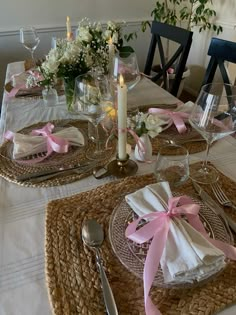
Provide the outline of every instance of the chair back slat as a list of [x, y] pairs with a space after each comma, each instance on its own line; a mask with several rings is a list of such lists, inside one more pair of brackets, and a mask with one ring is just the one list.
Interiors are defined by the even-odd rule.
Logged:
[[[157, 46], [159, 54], [161, 63], [157, 73], [152, 77], [152, 81], [157, 82], [161, 77], [163, 80], [164, 88], [168, 89], [169, 85], [167, 74], [167, 70], [175, 65], [175, 78], [173, 83], [169, 91], [172, 95], [177, 96], [183, 73], [184, 72], [191, 45], [192, 41], [192, 32], [179, 27], [156, 21], [153, 20], [151, 30], [152, 36], [144, 71], [145, 74], [150, 75], [153, 66], [153, 62]], [[178, 44], [178, 47], [171, 57], [167, 61], [164, 51], [162, 40], [164, 38]]]
[[214, 77], [218, 66], [220, 71], [224, 83], [226, 84], [230, 84], [230, 79], [228, 75], [228, 73], [225, 62], [227, 62], [236, 63], [236, 43], [234, 42], [221, 39], [217, 38], [212, 38], [211, 41], [208, 51], [208, 55], [211, 57], [205, 73], [205, 75], [202, 84], [203, 85], [213, 82]]

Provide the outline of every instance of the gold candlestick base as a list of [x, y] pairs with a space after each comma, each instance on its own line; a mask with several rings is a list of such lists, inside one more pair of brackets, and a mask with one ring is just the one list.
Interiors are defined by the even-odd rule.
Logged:
[[138, 168], [138, 166], [134, 161], [129, 159], [129, 155], [128, 154], [126, 160], [121, 160], [117, 158], [109, 163], [107, 167], [107, 170], [109, 174], [121, 178], [133, 175], [137, 172]]

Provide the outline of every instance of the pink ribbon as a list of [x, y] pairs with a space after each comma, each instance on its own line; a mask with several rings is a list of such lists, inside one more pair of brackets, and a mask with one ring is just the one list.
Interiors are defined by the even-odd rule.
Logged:
[[[143, 277], [144, 287], [144, 294], [145, 310], [147, 315], [161, 315], [160, 312], [152, 302], [149, 296], [149, 293], [154, 279], [157, 272], [162, 254], [167, 240], [171, 218], [178, 217], [182, 214], [186, 215], [188, 221], [195, 229], [201, 233], [214, 245], [224, 252], [225, 256], [233, 260], [236, 260], [236, 248], [230, 245], [217, 240], [214, 240], [209, 237], [204, 227], [199, 218], [198, 213], [200, 209], [199, 205], [193, 203], [192, 199], [186, 196], [182, 196], [178, 197], [173, 197], [168, 200], [168, 212], [160, 212], [156, 211], [141, 217], [129, 224], [126, 230], [125, 235], [126, 237], [139, 244], [146, 242], [152, 239], [151, 243], [149, 247], [144, 267]], [[147, 223], [136, 231], [138, 224], [143, 219], [147, 219]]]
[[[24, 89], [26, 88], [26, 84], [21, 84], [19, 85], [18, 85], [12, 88], [13, 89], [9, 92], [7, 92], [7, 98], [15, 97], [15, 96], [20, 89]], [[42, 75], [39, 71], [35, 70], [29, 70], [25, 72], [28, 73], [33, 76], [39, 81], [43, 80], [43, 76]], [[11, 82], [14, 76], [18, 76], [22, 73], [18, 73], [18, 74], [13, 75], [10, 80]]]
[[174, 123], [179, 133], [184, 133], [187, 129], [185, 125], [184, 119], [186, 119], [190, 116], [189, 115], [188, 113], [180, 112], [174, 112], [172, 111], [159, 108], [150, 108], [148, 111], [148, 113], [155, 114], [164, 114], [170, 117], [171, 119], [170, 126], [173, 122]]
[[[68, 152], [69, 144], [68, 140], [62, 138], [54, 135], [52, 133], [54, 126], [53, 124], [49, 122], [43, 128], [39, 129], [32, 130], [31, 135], [36, 135], [43, 136], [47, 141], [47, 152], [45, 156], [25, 161], [26, 160], [18, 160], [19, 163], [26, 164], [39, 163], [45, 159], [54, 152], [60, 153], [64, 153]], [[4, 134], [4, 138], [8, 140], [13, 140], [14, 134], [13, 132], [9, 131], [8, 131]]]

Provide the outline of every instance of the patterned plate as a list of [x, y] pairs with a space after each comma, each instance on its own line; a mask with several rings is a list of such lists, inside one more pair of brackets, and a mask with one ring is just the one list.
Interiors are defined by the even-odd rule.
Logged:
[[[123, 265], [129, 270], [134, 273], [137, 277], [142, 278], [143, 276], [143, 270], [147, 252], [150, 244], [148, 242], [141, 245], [137, 244], [125, 237], [125, 231], [129, 223], [138, 218], [137, 216], [128, 205], [124, 199], [114, 210], [110, 219], [109, 232], [110, 241], [114, 252]], [[210, 237], [228, 243], [232, 244], [233, 240], [232, 235], [228, 233], [227, 229], [221, 219], [210, 209], [200, 201], [198, 199], [192, 198], [195, 203], [199, 204], [201, 208], [199, 213], [201, 221], [202, 221], [206, 230]], [[192, 287], [204, 282], [212, 277], [216, 277], [214, 275], [200, 282], [188, 283], [184, 283], [176, 285], [165, 284], [160, 266], [154, 281], [154, 285], [161, 287], [181, 288]]]

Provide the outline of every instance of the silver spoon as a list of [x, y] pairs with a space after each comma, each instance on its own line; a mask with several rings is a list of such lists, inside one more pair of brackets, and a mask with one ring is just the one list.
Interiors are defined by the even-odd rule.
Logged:
[[114, 297], [103, 267], [99, 249], [104, 239], [104, 232], [101, 225], [95, 220], [94, 219], [90, 219], [90, 220], [85, 221], [82, 227], [82, 239], [85, 244], [86, 245], [94, 250], [96, 255], [96, 264], [97, 264], [100, 275], [101, 282], [106, 310], [108, 314], [109, 315], [118, 315], [118, 313]]

